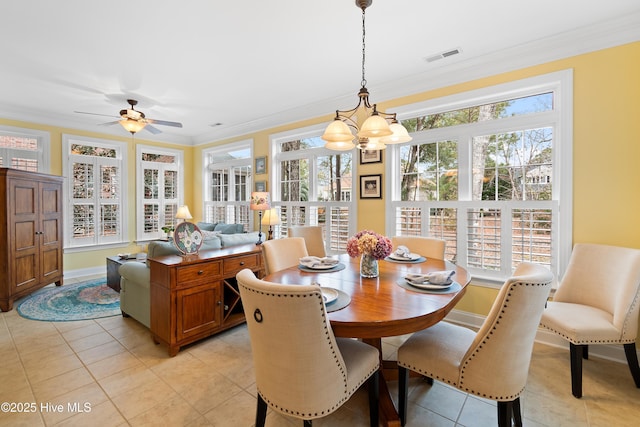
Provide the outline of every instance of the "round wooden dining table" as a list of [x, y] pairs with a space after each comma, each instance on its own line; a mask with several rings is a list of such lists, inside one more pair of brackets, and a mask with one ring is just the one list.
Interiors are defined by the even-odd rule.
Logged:
[[[381, 341], [383, 337], [398, 336], [418, 331], [430, 327], [443, 319], [462, 297], [471, 278], [470, 274], [463, 268], [444, 260], [426, 259], [420, 262], [400, 262], [383, 260], [379, 261], [379, 276], [375, 278], [361, 278], [360, 273], [360, 258], [352, 258], [345, 254], [337, 256], [343, 267], [327, 270], [309, 271], [296, 266], [269, 274], [263, 280], [285, 284], [314, 284], [342, 291], [350, 297], [350, 302], [343, 308], [327, 313], [335, 335], [340, 337], [359, 338], [379, 349], [381, 356], [383, 377], [388, 380], [396, 374], [395, 362], [382, 360]], [[453, 281], [460, 286], [452, 286], [451, 290], [427, 292], [399, 284], [407, 274], [424, 274], [444, 270], [455, 270]], [[380, 413], [386, 426], [400, 426], [398, 414], [389, 394], [386, 381], [380, 381]], [[330, 304], [326, 310], [332, 310]]]

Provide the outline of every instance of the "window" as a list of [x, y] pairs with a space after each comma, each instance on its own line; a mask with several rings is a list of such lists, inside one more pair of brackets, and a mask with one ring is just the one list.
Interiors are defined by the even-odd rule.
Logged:
[[66, 187], [67, 199], [70, 201], [65, 223], [65, 247], [83, 247], [126, 242], [127, 231], [126, 222], [123, 217], [125, 196], [126, 168], [126, 143], [63, 135], [63, 166], [68, 178]]
[[324, 148], [324, 142], [320, 137], [322, 130], [314, 128], [273, 136], [271, 147], [274, 164], [272, 175], [274, 186], [272, 193], [273, 204], [279, 209], [281, 224], [278, 230], [280, 238], [286, 236], [288, 227], [299, 225], [318, 225], [322, 227], [328, 252], [333, 253], [345, 252], [347, 238], [354, 233], [355, 222], [348, 220], [354, 217], [356, 207], [353, 195], [353, 152], [337, 152]]
[[175, 227], [176, 223], [175, 216], [177, 212], [178, 206], [182, 204], [183, 196], [183, 152], [179, 150], [164, 149], [139, 145], [136, 150], [137, 192], [137, 236], [137, 240], [147, 240], [160, 238], [165, 235], [161, 227], [168, 226]]
[[560, 278], [571, 250], [571, 130], [572, 120], [571, 72], [561, 72], [428, 102], [422, 105], [405, 107], [402, 123], [412, 131], [413, 141], [388, 148], [391, 203], [392, 208], [387, 217], [387, 233], [399, 235], [429, 235], [447, 240], [446, 258], [462, 264], [476, 277], [503, 281], [520, 262], [527, 261], [546, 265]]
[[229, 224], [235, 223], [244, 225], [246, 232], [252, 227], [252, 216], [249, 206], [249, 200], [253, 185], [252, 172], [252, 141], [244, 141], [210, 149], [203, 152], [205, 180], [204, 193], [204, 221], [216, 223], [222, 222]]
[[0, 126], [0, 167], [5, 167], [36, 172], [49, 173], [49, 157], [50, 137], [48, 132], [37, 131], [33, 130], [6, 126]]

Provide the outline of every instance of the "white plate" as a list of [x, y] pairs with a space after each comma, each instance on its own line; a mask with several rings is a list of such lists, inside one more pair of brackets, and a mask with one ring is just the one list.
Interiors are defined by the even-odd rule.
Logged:
[[412, 286], [416, 287], [417, 288], [429, 290], [440, 290], [445, 289], [451, 287], [454, 282], [452, 280], [450, 283], [446, 284], [433, 284], [428, 282], [419, 284], [406, 279], [405, 280], [406, 282]]
[[334, 264], [334, 265], [320, 264], [317, 265], [312, 267], [312, 266], [301, 263], [300, 264], [300, 265], [306, 268], [314, 270], [324, 270], [333, 268], [337, 266], [338, 264], [339, 263]]
[[399, 256], [394, 253], [393, 253], [389, 255], [389, 258], [399, 261], [414, 261], [422, 257], [420, 255], [416, 253], [410, 253], [407, 257]]
[[337, 290], [332, 288], [321, 287], [321, 291], [323, 295], [323, 297], [325, 301], [325, 305], [327, 305], [333, 302], [338, 299], [339, 294]]

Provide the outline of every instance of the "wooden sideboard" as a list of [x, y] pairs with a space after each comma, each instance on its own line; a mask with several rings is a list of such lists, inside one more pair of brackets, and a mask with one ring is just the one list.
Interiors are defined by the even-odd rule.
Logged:
[[259, 277], [265, 276], [260, 245], [250, 244], [200, 252], [196, 254], [181, 256], [173, 255], [149, 259], [150, 271], [150, 328], [154, 342], [168, 344], [170, 356], [175, 356], [181, 347], [245, 322], [245, 318], [235, 275], [242, 269], [249, 268]]

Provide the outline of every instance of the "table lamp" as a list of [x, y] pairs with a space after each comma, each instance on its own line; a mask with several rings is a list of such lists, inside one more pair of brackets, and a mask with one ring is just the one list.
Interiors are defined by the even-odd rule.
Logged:
[[256, 242], [256, 246], [262, 244], [262, 235], [261, 231], [262, 219], [262, 213], [270, 208], [270, 197], [268, 192], [252, 192], [250, 202], [250, 210], [257, 210], [259, 214], [259, 228], [258, 241]]
[[268, 236], [267, 240], [271, 240], [273, 237], [273, 226], [281, 223], [279, 215], [277, 212], [276, 208], [272, 208], [267, 210], [264, 215], [261, 221], [261, 225], [268, 225], [269, 227], [268, 232]]
[[191, 214], [187, 205], [182, 205], [184, 206], [179, 207], [175, 217], [177, 219], [182, 220], [182, 222], [193, 218]]

